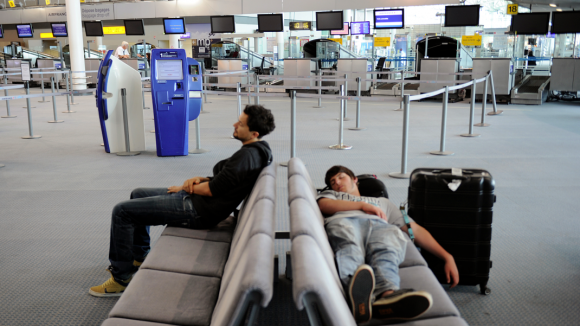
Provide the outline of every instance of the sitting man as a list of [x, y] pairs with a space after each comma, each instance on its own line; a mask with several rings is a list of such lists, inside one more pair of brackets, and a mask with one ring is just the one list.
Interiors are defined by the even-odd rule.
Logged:
[[[431, 307], [432, 299], [430, 293], [408, 289], [400, 289], [399, 265], [404, 260], [407, 240], [403, 233], [409, 231], [403, 215], [397, 206], [385, 198], [361, 197], [357, 184], [358, 180], [352, 171], [343, 166], [334, 166], [326, 172], [325, 182], [332, 190], [323, 191], [317, 196], [318, 205], [325, 218], [325, 226], [331, 246], [335, 254], [335, 260], [341, 281], [346, 290], [353, 314], [358, 323], [368, 322], [372, 317], [379, 319], [413, 319], [424, 313]], [[440, 246], [427, 230], [411, 221], [410, 225], [415, 236], [416, 242], [423, 250], [427, 250], [445, 261], [445, 269], [448, 283], [452, 280], [451, 288], [458, 284], [459, 280], [458, 270], [452, 256]]]
[[121, 295], [150, 250], [149, 225], [165, 225], [196, 229], [211, 229], [231, 214], [251, 191], [262, 169], [270, 164], [273, 158], [268, 143], [260, 139], [275, 129], [274, 118], [271, 111], [259, 105], [246, 106], [235, 125], [233, 136], [242, 142], [243, 146], [230, 157], [217, 163], [213, 168], [213, 177], [196, 177], [186, 180], [182, 186], [174, 186], [167, 188], [140, 188], [133, 190], [130, 200], [119, 203], [113, 208], [111, 227], [109, 258], [111, 264], [107, 270], [112, 274], [110, 279], [101, 285], [90, 288], [89, 293], [94, 296], [107, 297]]

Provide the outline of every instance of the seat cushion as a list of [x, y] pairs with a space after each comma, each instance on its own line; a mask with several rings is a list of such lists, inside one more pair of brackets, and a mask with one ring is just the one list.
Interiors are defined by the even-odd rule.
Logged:
[[109, 318], [102, 323], [101, 326], [173, 326], [175, 325], [168, 324], [164, 324], [151, 322], [136, 320], [129, 319], [115, 318]]
[[230, 244], [226, 242], [219, 242], [172, 236], [161, 236], [143, 263], [142, 268], [204, 276], [211, 276], [220, 278], [223, 274], [225, 264], [228, 257]]
[[423, 266], [428, 267], [426, 262], [418, 250], [415, 245], [405, 233], [407, 240], [407, 244], [405, 258], [403, 262], [399, 266], [399, 268], [402, 268], [414, 266]]
[[108, 317], [114, 317], [188, 326], [205, 326], [210, 324], [210, 319], [216, 302], [220, 282], [220, 278], [176, 273], [147, 269], [140, 269], [110, 313]]
[[215, 241], [227, 242], [231, 242], [236, 223], [236, 220], [232, 215], [221, 222], [213, 228], [208, 230], [197, 230], [184, 228], [174, 227], [166, 227], [161, 235], [167, 235], [181, 237]]

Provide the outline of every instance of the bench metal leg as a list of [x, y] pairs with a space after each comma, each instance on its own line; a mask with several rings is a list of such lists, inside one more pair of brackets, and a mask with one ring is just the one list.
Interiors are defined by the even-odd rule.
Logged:
[[291, 254], [291, 253], [292, 252], [288, 251], [286, 253], [286, 269], [285, 273], [286, 277], [288, 280], [292, 280], [293, 279], [292, 274]]

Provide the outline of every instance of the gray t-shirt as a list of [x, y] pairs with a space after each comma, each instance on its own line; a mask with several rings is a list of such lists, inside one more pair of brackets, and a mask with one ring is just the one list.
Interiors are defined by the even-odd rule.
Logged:
[[[388, 223], [396, 226], [400, 228], [406, 225], [402, 214], [400, 210], [396, 205], [386, 198], [381, 197], [377, 198], [374, 197], [354, 196], [344, 192], [339, 192], [332, 190], [326, 190], [317, 195], [317, 201], [322, 198], [327, 198], [335, 200], [341, 200], [357, 202], [365, 202], [380, 208], [384, 212], [388, 219]], [[327, 223], [334, 219], [357, 216], [358, 217], [363, 217], [377, 219], [381, 219], [376, 215], [368, 214], [361, 210], [353, 210], [351, 211], [341, 211], [329, 216], [325, 216], [325, 223]], [[409, 217], [409, 218], [410, 223], [415, 221]]]

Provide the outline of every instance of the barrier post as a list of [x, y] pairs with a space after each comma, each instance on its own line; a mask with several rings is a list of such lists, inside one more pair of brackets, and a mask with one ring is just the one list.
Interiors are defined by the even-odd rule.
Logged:
[[[404, 84], [405, 86], [404, 79], [404, 71], [405, 70], [401, 71], [401, 99], [403, 99], [404, 95]], [[403, 111], [404, 102], [405, 101], [401, 100], [399, 109], [395, 109], [394, 111]]]
[[471, 96], [470, 111], [469, 130], [469, 134], [460, 134], [460, 136], [465, 137], [478, 137], [481, 135], [479, 134], [474, 134], [473, 131], [473, 124], [474, 116], [475, 104], [476, 84], [475, 80], [472, 80], [472, 87]]
[[[319, 87], [318, 91], [318, 95], [321, 96], [322, 92], [322, 70], [320, 69], [317, 71], [318, 75], [318, 87]], [[318, 106], [314, 106], [313, 108], [323, 108], [322, 103], [322, 99], [320, 96], [318, 99]]]
[[144, 111], [146, 109], [150, 109], [150, 108], [145, 106], [145, 97], [144, 95], [145, 91], [143, 87], [142, 88], [142, 95], [143, 107]]
[[442, 102], [442, 118], [441, 129], [440, 150], [438, 151], [431, 151], [430, 154], [437, 155], [454, 155], [454, 153], [449, 151], [445, 151], [446, 126], [447, 118], [448, 102], [449, 86], [445, 86], [444, 85], [445, 91]]
[[[293, 90], [290, 92], [291, 104], [291, 133], [290, 140], [291, 138], [290, 154], [290, 158], [294, 158], [296, 153], [296, 92], [297, 91]], [[282, 163], [279, 165], [287, 167], [289, 163], [289, 161], [287, 162]]]
[[361, 81], [360, 77], [356, 77], [357, 85], [357, 96], [358, 98], [357, 103], [356, 122], [356, 127], [354, 128], [349, 128], [349, 130], [353, 130], [358, 131], [367, 129], [365, 128], [361, 128], [360, 125], [360, 120], [361, 100]]
[[[71, 93], [69, 89], [69, 85], [68, 80], [69, 79], [65, 78], [66, 82], [66, 87], [67, 93], [68, 93], [66, 97], [67, 103], [67, 111], [62, 111], [62, 113], [74, 113], [77, 111], [71, 111], [70, 108], [70, 97]], [[70, 74], [70, 70], [66, 73]]]
[[[248, 65], [247, 80], [247, 84], [250, 85], [251, 85], [250, 78], [250, 68]], [[247, 86], [248, 88], [248, 104], [251, 104], [251, 96], [249, 94], [251, 91], [251, 87], [249, 86]]]
[[481, 123], [474, 124], [476, 125], [474, 126], [482, 127], [486, 127], [490, 125], [490, 124], [485, 123], [486, 108], [487, 96], [488, 84], [488, 80], [489, 74], [485, 79], [482, 100], [482, 108]]
[[256, 75], [256, 92], [255, 90], [256, 96], [254, 102], [255, 105], [259, 105], [259, 76], [256, 72], [255, 77]]
[[[7, 115], [5, 116], [0, 117], [3, 118], [15, 118], [18, 116], [12, 116], [10, 112], [10, 107], [9, 100], [6, 100], [6, 105]], [[8, 76], [4, 75], [4, 85], [7, 86], [8, 86], [7, 81], [7, 77]], [[7, 96], [8, 96], [8, 91], [6, 88], [4, 91], [4, 95]]]
[[70, 90], [71, 101], [70, 105], [76, 105], [79, 103], [75, 103], [74, 100], [74, 96], [73, 91], [74, 87], [73, 86], [72, 71], [69, 71]]
[[[55, 99], [55, 96], [53, 95], [52, 94], [53, 112], [54, 118], [52, 121], [48, 121], [48, 123], [58, 123], [65, 122], [62, 120], [58, 120], [57, 115]], [[54, 81], [54, 77], [50, 77], [51, 83], [51, 92], [54, 93], [55, 91]]]
[[[340, 102], [340, 116], [338, 120], [339, 120], [339, 140], [338, 144], [333, 145], [329, 146], [330, 149], [343, 150], [347, 150], [352, 148], [352, 146], [346, 145], [343, 144], [343, 140], [344, 116], [344, 104], [345, 100], [344, 99], [340, 99], [339, 104]], [[344, 96], [344, 92], [345, 86], [341, 84], [340, 88], [340, 92], [341, 96]]]
[[[343, 120], [345, 121], [349, 121], [351, 120], [347, 117], [348, 113], [348, 100], [345, 99], [344, 102], [344, 115]], [[344, 87], [343, 96], [348, 96], [348, 74], [345, 74], [344, 76], [345, 80]]]
[[[45, 92], [44, 83], [44, 79], [42, 75], [41, 76], [41, 86], [42, 94], [46, 93]], [[42, 101], [37, 101], [40, 103], [49, 102], [51, 101], [46, 101], [44, 95], [42, 98]], [[38, 70], [41, 72], [42, 72], [42, 69]]]
[[405, 179], [410, 177], [410, 175], [407, 171], [408, 140], [409, 119], [410, 101], [410, 95], [404, 95], [402, 102], [403, 102], [404, 111], [403, 128], [402, 147], [401, 168], [401, 172], [395, 172], [389, 173], [389, 176], [394, 178]]
[[[43, 137], [40, 135], [34, 135], [33, 133], [32, 118], [31, 113], [30, 98], [27, 97], [26, 100], [27, 106], [26, 106], [28, 114], [29, 135], [27, 136], [23, 136], [20, 138], [25, 139], [37, 139]], [[24, 81], [26, 95], [29, 95], [29, 81]]]
[[126, 96], [126, 90], [125, 88], [121, 88], [122, 107], [123, 115], [124, 128], [125, 148], [125, 152], [117, 152], [116, 155], [121, 156], [133, 156], [138, 155], [141, 153], [139, 152], [131, 152], [130, 148], [129, 129], [127, 109]]
[[[207, 95], [204, 91], [204, 103], [212, 103], [207, 101]], [[204, 74], [203, 79], [204, 77], [204, 84], [207, 84], [208, 80], [207, 78], [208, 76]], [[207, 85], [204, 85], [203, 90], [206, 91], [207, 89]], [[204, 71], [205, 73], [205, 68]]]
[[238, 81], [236, 88], [238, 94], [237, 97], [238, 100], [237, 105], [237, 110], [238, 114], [237, 117], [239, 117], [240, 116], [242, 112], [241, 105], [241, 93], [240, 95], [241, 89], [241, 85]]
[[492, 71], [490, 69], [489, 76], [491, 87], [493, 110], [492, 112], [488, 113], [488, 115], [499, 115], [503, 113], [503, 110], [497, 110], [496, 98]]
[[[195, 125], [196, 127], [196, 149], [189, 151], [190, 154], [201, 154], [209, 152], [209, 150], [203, 149], [201, 148], [201, 144], [200, 125], [200, 116], [202, 115], [200, 115], [195, 119], [196, 121]], [[203, 107], [203, 103], [202, 101], [202, 105]]]

